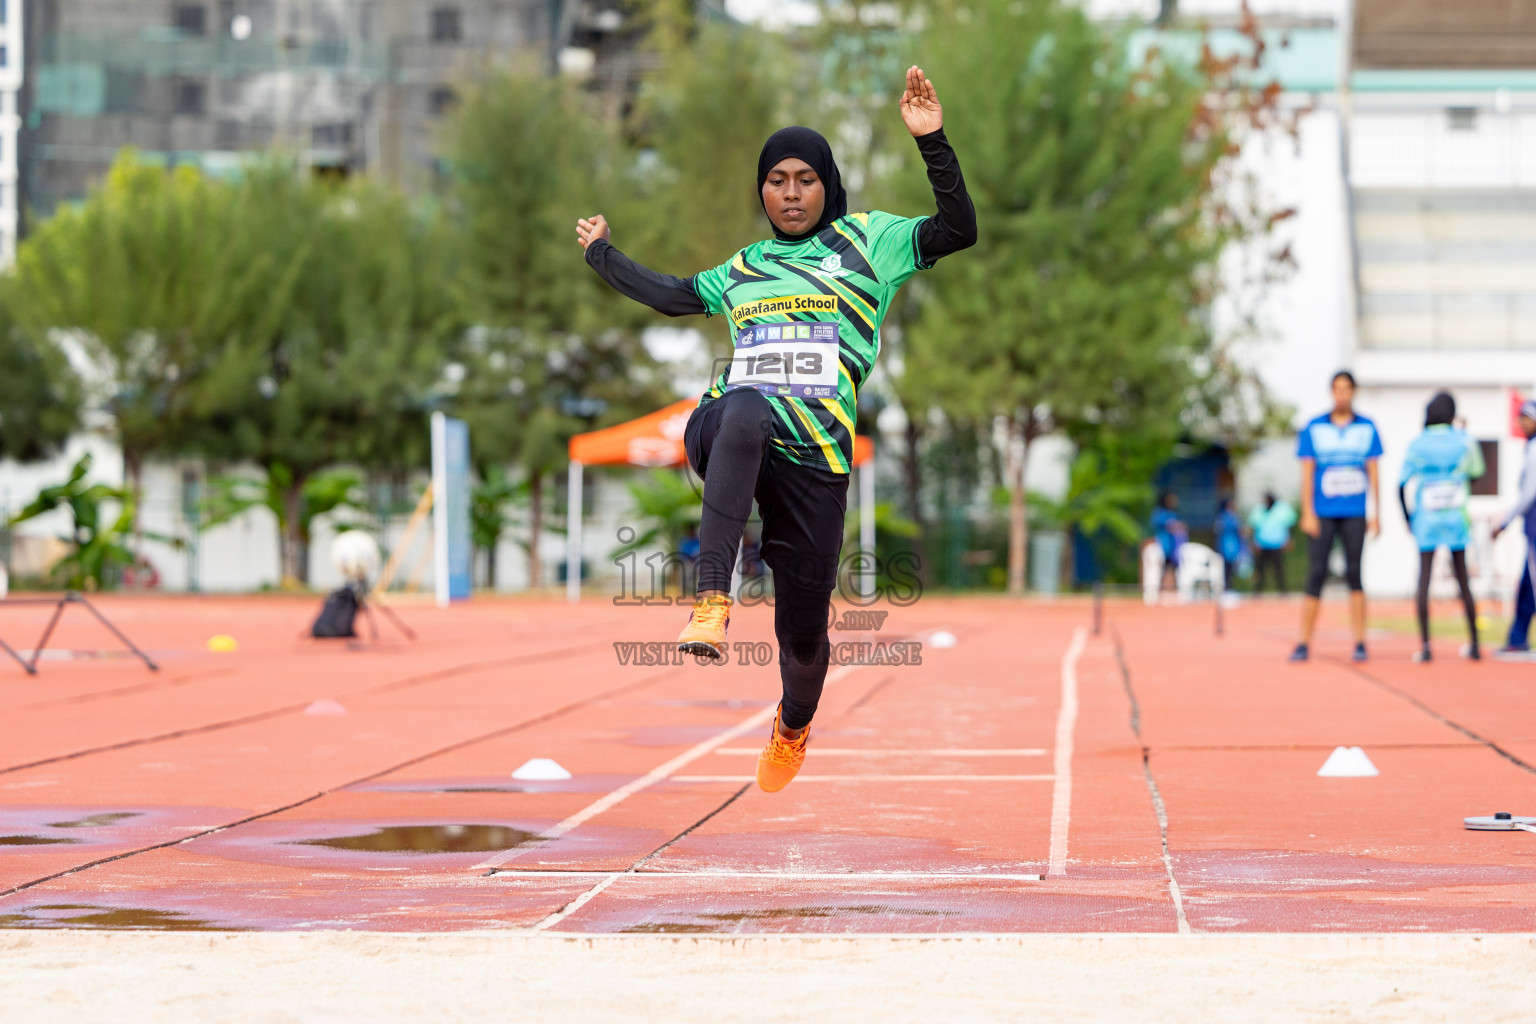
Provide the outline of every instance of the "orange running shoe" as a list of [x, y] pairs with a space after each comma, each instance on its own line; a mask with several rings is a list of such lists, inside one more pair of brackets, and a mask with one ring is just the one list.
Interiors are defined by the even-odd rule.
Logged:
[[770, 793], [780, 791], [792, 781], [804, 763], [808, 743], [809, 729], [808, 725], [795, 740], [787, 740], [780, 734], [779, 727], [782, 707], [775, 716], [771, 735], [757, 762], [756, 779], [760, 789]]
[[731, 598], [718, 595], [699, 599], [695, 604], [688, 623], [678, 638], [679, 650], [699, 656], [704, 656], [719, 660], [724, 659]]

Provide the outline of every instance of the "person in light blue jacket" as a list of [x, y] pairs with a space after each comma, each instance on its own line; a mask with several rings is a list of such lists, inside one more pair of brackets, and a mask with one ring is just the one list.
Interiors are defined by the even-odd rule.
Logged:
[[[1439, 392], [1427, 406], [1424, 432], [1412, 441], [1405, 456], [1399, 486], [1399, 500], [1420, 551], [1420, 571], [1417, 595], [1417, 613], [1422, 647], [1414, 654], [1414, 661], [1431, 662], [1428, 599], [1434, 555], [1441, 546], [1449, 550], [1466, 617], [1470, 641], [1468, 658], [1480, 660], [1476, 607], [1469, 584], [1465, 550], [1470, 538], [1470, 521], [1466, 510], [1471, 481], [1483, 476], [1485, 469], [1480, 447], [1462, 431], [1453, 426], [1456, 405], [1450, 393]], [[1413, 498], [1410, 509], [1410, 487]]]

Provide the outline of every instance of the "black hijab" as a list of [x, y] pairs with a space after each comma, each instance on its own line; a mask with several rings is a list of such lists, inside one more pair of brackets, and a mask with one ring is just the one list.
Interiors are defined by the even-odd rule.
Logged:
[[770, 171], [781, 161], [790, 157], [801, 159], [814, 170], [824, 185], [826, 199], [820, 219], [809, 231], [796, 235], [787, 234], [774, 225], [773, 229], [777, 239], [796, 242], [813, 236], [847, 213], [847, 199], [838, 168], [827, 140], [820, 134], [809, 128], [794, 126], [779, 130], [769, 137], [760, 154], [757, 173], [757, 195], [766, 212], [762, 197], [762, 187]]
[[1426, 427], [1436, 425], [1451, 424], [1455, 417], [1455, 404], [1454, 399], [1448, 392], [1440, 392], [1434, 396], [1427, 406], [1425, 423]]

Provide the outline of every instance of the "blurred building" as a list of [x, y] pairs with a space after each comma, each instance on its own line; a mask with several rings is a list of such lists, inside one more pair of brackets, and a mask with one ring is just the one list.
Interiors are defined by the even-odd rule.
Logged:
[[21, 124], [20, 110], [24, 60], [24, 25], [25, 9], [20, 0], [0, 0], [0, 268], [9, 265], [14, 258], [19, 223], [18, 156], [18, 143]]
[[[1283, 84], [1287, 105], [1308, 108], [1297, 139], [1254, 139], [1242, 157], [1270, 202], [1298, 213], [1280, 226], [1268, 248], [1289, 247], [1296, 272], [1261, 299], [1260, 319], [1267, 333], [1241, 346], [1272, 394], [1295, 408], [1297, 425], [1328, 408], [1330, 374], [1349, 367], [1360, 382], [1357, 408], [1377, 421], [1384, 439], [1382, 536], [1369, 544], [1365, 566], [1367, 589], [1384, 594], [1410, 593], [1417, 576], [1416, 549], [1397, 508], [1396, 489], [1403, 452], [1422, 427], [1425, 403], [1440, 388], [1453, 391], [1466, 427], [1484, 446], [1490, 473], [1473, 491], [1474, 567], [1484, 596], [1504, 595], [1516, 580], [1524, 539], [1511, 533], [1494, 546], [1487, 539], [1491, 522], [1514, 499], [1522, 442], [1511, 433], [1510, 396], [1536, 387], [1536, 9], [1515, 0], [1479, 0], [1450, 4], [1429, 0], [1271, 0], [1258, 6], [1267, 48], [1264, 73]], [[1294, 442], [1286, 438], [1264, 447], [1237, 475], [1238, 498], [1245, 509], [1267, 488], [1292, 497], [1298, 489]], [[1216, 311], [1218, 327], [1238, 331], [1240, 297], [1255, 271], [1254, 253], [1232, 252], [1224, 269], [1230, 296]], [[1241, 44], [1229, 28], [1237, 4], [1206, 0], [1180, 9], [1208, 17], [1217, 49]]]
[[[191, 164], [225, 174], [249, 151], [281, 146], [315, 167], [374, 172], [414, 189], [433, 180], [438, 129], [463, 82], [492, 62], [548, 71], [559, 69], [592, 75], [598, 87], [627, 91], [637, 76], [633, 26], [622, 0], [0, 0], [26, 15], [26, 80], [19, 110], [25, 120], [19, 166], [22, 205], [46, 214], [56, 203], [80, 197], [102, 175], [122, 146], [135, 146], [148, 160]], [[10, 167], [17, 150], [10, 144], [0, 157]]]

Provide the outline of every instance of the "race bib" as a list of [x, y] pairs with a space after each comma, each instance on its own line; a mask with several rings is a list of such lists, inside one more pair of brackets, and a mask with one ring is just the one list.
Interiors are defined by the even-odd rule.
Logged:
[[1320, 487], [1322, 495], [1327, 498], [1350, 497], [1364, 494], [1367, 487], [1367, 476], [1364, 470], [1357, 466], [1332, 466], [1324, 469], [1321, 476]]
[[1465, 489], [1459, 482], [1444, 481], [1433, 483], [1426, 483], [1421, 487], [1418, 498], [1419, 507], [1426, 511], [1437, 512], [1458, 509], [1464, 504]]
[[767, 324], [745, 327], [738, 331], [726, 388], [751, 387], [766, 394], [800, 398], [836, 398], [839, 380], [839, 352], [838, 325], [834, 322], [794, 322]]

